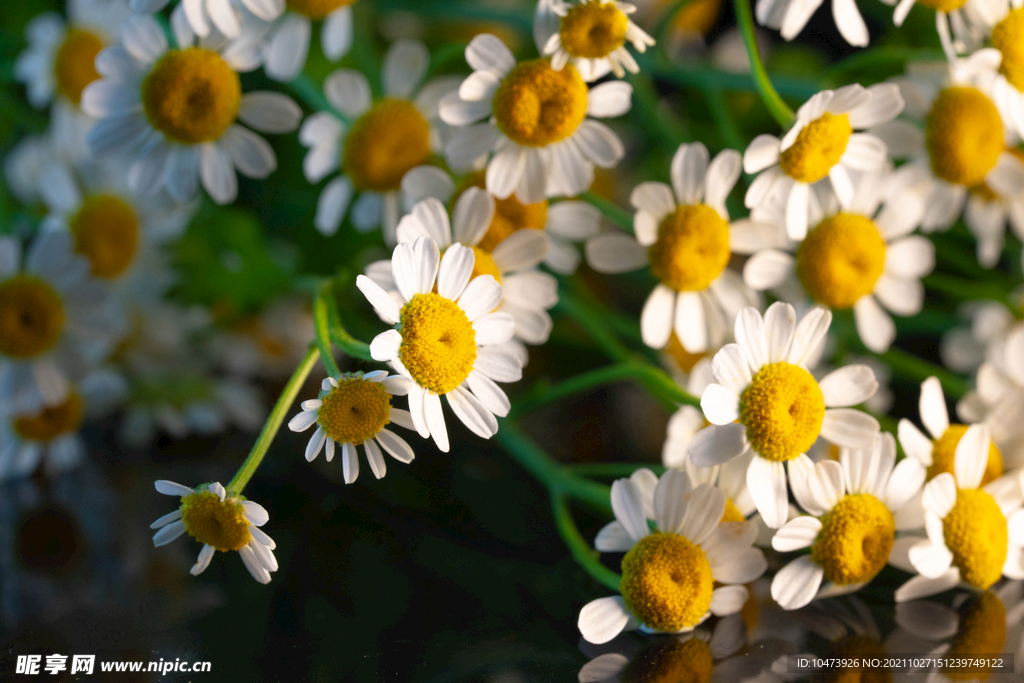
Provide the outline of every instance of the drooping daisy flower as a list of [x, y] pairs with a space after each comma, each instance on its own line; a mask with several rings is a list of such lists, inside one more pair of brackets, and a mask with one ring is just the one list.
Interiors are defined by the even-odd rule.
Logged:
[[726, 345], [714, 356], [713, 371], [716, 382], [707, 388], [701, 398], [701, 406], [711, 426], [698, 432], [690, 444], [690, 457], [696, 466], [707, 467], [724, 463], [753, 449], [755, 454], [747, 470], [747, 487], [768, 528], [780, 528], [787, 521], [788, 507], [786, 462], [792, 474], [794, 466], [806, 468], [810, 461], [806, 453], [820, 436], [839, 446], [869, 450], [880, 427], [875, 417], [848, 407], [858, 405], [874, 394], [879, 384], [869, 366], [851, 365], [835, 370], [818, 383], [805, 365], [822, 341], [832, 320], [830, 311], [814, 307], [797, 325], [794, 307], [779, 301], [770, 307], [764, 317], [753, 308], [743, 309], [737, 318], [735, 328], [736, 343]]
[[[286, 0], [182, 0], [181, 6], [190, 28], [199, 37], [206, 38], [214, 29], [231, 40], [243, 35], [244, 16], [236, 2], [261, 20], [267, 22], [275, 20], [285, 9]], [[132, 10], [139, 14], [153, 14], [160, 11], [169, 4], [170, 0], [130, 0]], [[289, 6], [296, 0], [288, 0]]]
[[740, 175], [740, 155], [734, 150], [724, 150], [709, 164], [707, 150], [702, 143], [682, 144], [674, 155], [671, 168], [672, 187], [660, 182], [645, 182], [635, 188], [630, 201], [637, 210], [634, 218], [635, 238], [622, 233], [611, 233], [590, 239], [586, 247], [588, 263], [599, 272], [616, 273], [629, 271], [648, 265], [659, 282], [645, 303], [640, 321], [643, 342], [653, 348], [664, 348], [673, 330], [687, 352], [699, 353], [721, 345], [740, 308], [757, 305], [757, 298], [727, 266], [731, 255], [730, 231], [725, 201]]
[[[795, 0], [758, 0], [755, 9], [757, 19], [760, 24], [779, 30], [784, 40], [791, 41], [800, 34], [812, 16], [822, 4], [822, 0], [813, 0], [809, 2], [799, 2]], [[866, 47], [869, 42], [869, 34], [865, 23], [859, 11], [855, 0], [831, 0], [831, 12], [837, 28], [842, 36], [849, 44], [859, 47]]]
[[264, 68], [268, 76], [279, 81], [290, 81], [301, 73], [307, 61], [313, 25], [314, 21], [322, 21], [320, 43], [324, 56], [331, 62], [337, 62], [348, 52], [352, 44], [353, 34], [352, 6], [356, 0], [287, 0], [285, 12], [269, 27], [268, 34], [263, 50], [264, 58]]
[[408, 394], [412, 422], [421, 437], [432, 437], [440, 450], [447, 452], [449, 444], [440, 398], [443, 394], [456, 416], [474, 433], [488, 439], [499, 429], [494, 415], [506, 416], [511, 408], [508, 398], [495, 382], [514, 382], [521, 378], [521, 360], [514, 354], [497, 346], [509, 340], [515, 332], [515, 320], [509, 313], [493, 312], [502, 297], [501, 287], [490, 274], [471, 278], [475, 263], [474, 250], [455, 243], [447, 249], [442, 260], [437, 243], [422, 235], [413, 244], [401, 243], [395, 248], [392, 259], [392, 274], [402, 301], [398, 301], [364, 274], [357, 277], [357, 285], [383, 319], [400, 327], [376, 336], [369, 347], [374, 360], [391, 363], [400, 374], [415, 381]]
[[164, 187], [175, 201], [185, 202], [195, 195], [199, 182], [216, 202], [223, 204], [233, 201], [237, 193], [236, 171], [253, 178], [266, 178], [276, 167], [276, 155], [263, 137], [236, 123], [236, 119], [262, 132], [285, 133], [295, 130], [302, 114], [297, 104], [284, 94], [266, 91], [243, 93], [238, 74], [256, 67], [252, 48], [228, 41], [215, 32], [197, 42], [179, 6], [171, 17], [179, 48], [171, 48], [160, 26], [152, 16], [135, 16], [126, 21], [122, 29], [123, 45], [105, 49], [97, 59], [97, 67], [103, 78], [90, 84], [83, 93], [82, 108], [100, 121], [89, 133], [88, 140], [93, 153], [99, 156], [127, 154], [131, 160], [129, 175], [132, 188], [145, 195]]
[[918, 210], [912, 203], [920, 199], [913, 194], [907, 199], [901, 194], [890, 196], [884, 208], [880, 208], [889, 175], [884, 172], [852, 174], [854, 193], [845, 210], [831, 189], [815, 192], [817, 198], [808, 214], [812, 227], [802, 241], [788, 241], [783, 205], [779, 202], [763, 205], [754, 212], [748, 230], [775, 231], [777, 243], [786, 243], [785, 249], [770, 247], [756, 251], [744, 266], [745, 283], [756, 290], [774, 289], [796, 279], [812, 301], [833, 311], [853, 309], [857, 330], [862, 341], [870, 350], [880, 353], [888, 349], [896, 335], [895, 325], [882, 306], [899, 315], [916, 315], [923, 308], [924, 292], [920, 279], [934, 268], [934, 245], [925, 237], [912, 235]]
[[637, 9], [634, 5], [611, 0], [539, 0], [534, 15], [534, 38], [540, 55], [551, 56], [551, 68], [558, 72], [568, 63], [574, 66], [585, 82], [595, 81], [611, 72], [622, 79], [627, 71], [638, 74], [639, 66], [625, 46], [628, 41], [641, 54], [656, 41], [631, 21], [628, 15], [635, 13]]
[[307, 445], [305, 454], [306, 460], [312, 462], [326, 445], [326, 458], [329, 463], [334, 457], [336, 445], [342, 448], [342, 466], [346, 485], [354, 482], [359, 474], [358, 446], [362, 444], [373, 474], [380, 480], [386, 473], [386, 465], [381, 448], [400, 462], [408, 464], [414, 457], [414, 452], [404, 439], [385, 427], [392, 422], [410, 430], [416, 430], [409, 412], [391, 406], [391, 397], [395, 395], [407, 395], [413, 384], [412, 380], [398, 375], [389, 376], [386, 371], [345, 373], [336, 378], [330, 377], [323, 380], [319, 397], [302, 402], [303, 411], [293, 417], [288, 426], [292, 431], [299, 432], [306, 430], [315, 423], [317, 428]]
[[[817, 597], [850, 593], [860, 589], [872, 580], [888, 562], [897, 529], [895, 513], [912, 499], [924, 483], [926, 470], [916, 461], [908, 457], [896, 465], [896, 443], [891, 434], [878, 434], [870, 449], [841, 449], [839, 461], [825, 460], [812, 465], [806, 460], [796, 460], [790, 471], [790, 482], [796, 500], [806, 513], [787, 522], [773, 537], [772, 544], [777, 551], [788, 552], [809, 548], [811, 552], [792, 561], [778, 572], [772, 582], [772, 596], [784, 609], [798, 609]], [[830, 582], [819, 592], [823, 579]]]
[[159, 547], [167, 544], [186, 533], [204, 545], [190, 573], [196, 577], [208, 567], [215, 551], [237, 551], [250, 574], [260, 583], [267, 584], [271, 579], [270, 573], [278, 570], [278, 564], [272, 551], [276, 546], [275, 542], [259, 528], [269, 520], [269, 514], [262, 506], [239, 495], [228, 496], [224, 487], [218, 482], [200, 485], [194, 489], [166, 480], [157, 480], [155, 486], [157, 491], [165, 495], [181, 497], [181, 504], [178, 509], [156, 520], [149, 528], [158, 530], [153, 539], [154, 546]]
[[546, 57], [517, 64], [511, 51], [496, 36], [485, 34], [476, 36], [466, 49], [466, 59], [474, 71], [457, 90], [441, 99], [440, 116], [447, 124], [458, 127], [444, 151], [451, 165], [468, 168], [479, 157], [494, 153], [487, 164], [486, 189], [501, 200], [515, 194], [521, 202], [531, 204], [551, 196], [576, 196], [591, 186], [594, 167], [611, 168], [625, 156], [622, 142], [606, 125], [587, 117], [616, 117], [630, 110], [632, 86], [616, 81], [590, 88], [571, 64], [555, 71]]
[[762, 551], [752, 547], [757, 527], [746, 521], [722, 521], [727, 509], [725, 495], [709, 483], [693, 486], [687, 474], [677, 470], [667, 470], [653, 489], [652, 507], [655, 529], [650, 529], [645, 512], [645, 495], [632, 479], [620, 479], [613, 483], [610, 497], [620, 533], [605, 534], [598, 548], [604, 552], [626, 552], [622, 565], [621, 595], [594, 600], [581, 610], [578, 625], [586, 641], [598, 644], [608, 642], [623, 631], [641, 628], [650, 632], [687, 633], [712, 615], [723, 616], [737, 613], [748, 599], [748, 591], [742, 584], [753, 581], [763, 574], [767, 566]]
[[874, 134], [853, 132], [891, 121], [902, 111], [904, 103], [898, 88], [892, 84], [878, 84], [865, 89], [857, 83], [835, 90], [822, 90], [799, 108], [796, 122], [782, 139], [764, 133], [754, 139], [744, 153], [743, 166], [746, 172], [759, 174], [749, 187], [745, 199], [747, 208], [754, 208], [772, 200], [774, 194], [779, 194], [785, 207], [785, 223], [791, 240], [801, 240], [806, 234], [808, 223], [808, 208], [811, 185], [827, 177], [844, 208], [853, 200], [854, 190], [848, 171], [876, 172], [884, 167], [888, 157], [885, 143]]
[[[300, 142], [310, 148], [303, 164], [307, 180], [314, 184], [337, 171], [342, 172], [324, 186], [318, 202], [314, 224], [323, 235], [334, 235], [351, 206], [351, 221], [361, 233], [383, 224], [385, 241], [392, 246], [395, 242], [394, 231], [399, 219], [399, 195], [404, 177], [412, 170], [427, 164], [440, 143], [437, 128], [437, 102], [451, 84], [445, 79], [435, 80], [420, 88], [429, 63], [427, 47], [416, 41], [397, 41], [389, 49], [385, 57], [382, 74], [384, 96], [374, 102], [368, 79], [356, 70], [339, 69], [325, 79], [324, 92], [329, 103], [352, 123], [346, 124], [331, 112], [317, 112], [307, 118], [299, 133]], [[441, 169], [423, 168], [421, 172], [437, 182], [449, 182]]]

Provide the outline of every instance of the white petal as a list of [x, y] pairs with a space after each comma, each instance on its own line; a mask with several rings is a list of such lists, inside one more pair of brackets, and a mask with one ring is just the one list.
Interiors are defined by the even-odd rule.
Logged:
[[707, 420], [715, 425], [726, 425], [739, 419], [739, 409], [740, 401], [739, 396], [730, 390], [719, 384], [711, 384], [706, 388], [701, 397], [701, 407]]
[[[788, 512], [788, 501], [786, 485], [786, 473], [783, 463], [769, 461], [761, 457], [754, 457], [747, 470], [747, 487], [754, 502], [766, 525], [774, 529], [781, 528], [787, 520]], [[729, 429], [730, 425], [718, 429]]]
[[636, 239], [623, 233], [614, 232], [595, 237], [588, 241], [585, 248], [587, 261], [590, 266], [599, 272], [613, 274], [631, 271], [642, 267], [648, 263], [647, 251], [637, 243]]
[[872, 296], [868, 295], [861, 298], [854, 304], [854, 314], [856, 327], [860, 338], [868, 349], [877, 353], [882, 353], [888, 350], [896, 336], [896, 329], [891, 317], [881, 308]]
[[370, 109], [372, 101], [372, 94], [368, 80], [360, 72], [348, 69], [339, 69], [328, 76], [324, 83], [324, 92], [331, 105], [350, 118], [357, 118]]
[[693, 205], [702, 203], [709, 160], [709, 154], [705, 146], [701, 143], [696, 143], [680, 145], [672, 159], [671, 166], [671, 179], [676, 198], [680, 205]]
[[632, 539], [637, 542], [649, 534], [644, 508], [643, 498], [640, 490], [636, 483], [628, 479], [622, 479], [614, 481], [611, 488], [611, 505], [617, 519]]
[[460, 308], [465, 312], [468, 319], [472, 321], [494, 310], [500, 301], [502, 293], [501, 287], [492, 275], [480, 275], [470, 281], [462, 293], [457, 302]]
[[669, 470], [664, 473], [655, 486], [653, 500], [653, 512], [658, 530], [665, 533], [683, 533], [684, 522], [690, 499], [690, 481], [687, 475], [679, 470]]
[[941, 593], [954, 587], [960, 583], [960, 574], [956, 568], [952, 568], [939, 577], [932, 579], [922, 576], [916, 576], [905, 583], [895, 591], [894, 598], [897, 603], [905, 602]]
[[253, 550], [247, 544], [238, 551], [243, 563], [254, 579], [263, 584], [270, 583], [271, 577], [269, 573], [256, 556]]
[[238, 118], [247, 125], [261, 132], [283, 134], [293, 132], [298, 128], [302, 115], [302, 110], [292, 98], [280, 93], [268, 91], [250, 92], [243, 96], [238, 113]]
[[980, 486], [987, 466], [989, 449], [991, 442], [990, 430], [986, 423], [970, 425], [957, 444], [954, 456], [954, 475], [959, 488], [972, 489]]
[[390, 361], [399, 357], [400, 348], [402, 343], [402, 338], [400, 333], [395, 330], [389, 330], [378, 335], [371, 341], [370, 348], [371, 356], [376, 360], [383, 362]]
[[624, 599], [620, 596], [615, 596], [594, 600], [582, 608], [578, 621], [578, 626], [583, 637], [591, 643], [600, 644], [610, 641], [623, 631], [630, 620], [630, 615], [625, 606]]
[[588, 93], [588, 100], [587, 115], [599, 118], [610, 118], [623, 115], [630, 110], [633, 87], [628, 83], [613, 80], [598, 85], [590, 89]]
[[431, 391], [424, 392], [424, 415], [430, 434], [438, 448], [443, 452], [448, 452], [449, 448], [449, 441], [439, 396]]
[[725, 496], [721, 491], [711, 484], [701, 484], [693, 489], [685, 508], [685, 515], [680, 528], [680, 533], [694, 543], [699, 545], [709, 538], [720, 523], [725, 511]]
[[196, 492], [192, 489], [168, 480], [156, 480], [155, 487], [158, 492], [165, 495], [184, 497], [191, 495]]
[[467, 47], [465, 53], [466, 61], [473, 70], [491, 70], [504, 76], [515, 67], [516, 61], [512, 53], [499, 38], [490, 34], [479, 34], [473, 38]]
[[255, 526], [259, 527], [265, 525], [269, 520], [269, 514], [264, 507], [255, 502], [250, 500], [245, 500], [242, 504], [246, 519]]
[[777, 163], [780, 155], [780, 148], [779, 139], [773, 135], [763, 134], [757, 136], [750, 144], [744, 153], [743, 160], [743, 170], [749, 174], [756, 173]]
[[618, 164], [625, 154], [624, 146], [616, 134], [605, 124], [586, 118], [578, 127], [571, 139], [579, 148], [588, 159], [598, 166], [604, 168], [610, 168]]
[[400, 320], [401, 314], [401, 310], [398, 303], [382, 288], [376, 283], [364, 275], [358, 275], [356, 281], [357, 287], [380, 314], [391, 323], [396, 323]]
[[941, 438], [950, 425], [944, 396], [940, 381], [935, 377], [929, 377], [922, 384], [919, 402], [919, 410], [922, 421], [934, 439]]
[[799, 608], [811, 602], [815, 596], [823, 578], [823, 569], [812, 561], [810, 556], [803, 556], [791, 562], [780, 570], [773, 579], [771, 586], [771, 596], [784, 609], [790, 610]]
[[288, 426], [291, 431], [300, 432], [304, 431], [317, 421], [318, 415], [318, 410], [305, 410], [297, 414], [289, 421]]
[[833, 371], [818, 383], [823, 395], [827, 407], [841, 407], [854, 406], [864, 402], [876, 393], [879, 384], [872, 368], [866, 365], [849, 365]]
[[799, 321], [790, 350], [788, 362], [792, 364], [804, 366], [818, 350], [830, 326], [832, 319], [831, 311], [818, 307], [814, 307]]
[[942, 576], [950, 567], [953, 560], [952, 553], [943, 545], [937, 544], [927, 540], [922, 540], [910, 547], [909, 554], [910, 561], [913, 566], [922, 576], [933, 579]]
[[197, 558], [196, 562], [190, 570], [190, 575], [197, 576], [203, 572], [209, 565], [215, 554], [216, 549], [212, 546], [205, 543]]
[[475, 434], [486, 439], [497, 433], [498, 425], [494, 415], [482, 405], [478, 399], [471, 393], [461, 387], [456, 387], [446, 395], [449, 405], [458, 418]]
[[713, 591], [709, 609], [715, 616], [723, 616], [738, 613], [746, 602], [749, 596], [747, 589], [744, 586], [732, 585], [718, 588]]
[[942, 473], [937, 475], [925, 485], [922, 498], [922, 503], [926, 511], [934, 515], [940, 519], [944, 519], [954, 506], [957, 498], [957, 491], [956, 482], [953, 475], [949, 473]]
[[419, 41], [411, 40], [399, 40], [392, 44], [385, 56], [381, 71], [381, 75], [384, 88], [385, 96], [403, 99], [409, 99], [416, 88], [422, 81], [430, 61], [430, 55], [425, 45]]
[[153, 541], [154, 547], [160, 547], [169, 543], [176, 539], [185, 533], [186, 529], [185, 524], [180, 521], [176, 521], [160, 528], [154, 536]]
[[746, 358], [751, 370], [755, 372], [768, 363], [768, 347], [763, 318], [756, 308], [748, 307], [739, 312], [735, 324], [734, 335]]
[[779, 552], [790, 552], [809, 547], [813, 544], [822, 528], [821, 522], [815, 517], [802, 515], [788, 522], [776, 532], [772, 539], [772, 547]]
[[455, 300], [462, 294], [468, 284], [474, 268], [475, 258], [473, 249], [459, 244], [454, 244], [445, 251], [438, 270], [437, 281], [438, 294], [446, 299]]
[[635, 542], [618, 520], [614, 520], [606, 525], [600, 530], [595, 538], [594, 545], [595, 549], [601, 552], [626, 552], [632, 548]]
[[397, 460], [403, 463], [409, 463], [414, 459], [415, 455], [413, 450], [405, 440], [386, 429], [382, 429], [375, 437], [381, 447]]
[[745, 426], [737, 423], [721, 426], [713, 425], [699, 431], [690, 443], [688, 454], [696, 467], [710, 467], [721, 464], [739, 456], [748, 449]]

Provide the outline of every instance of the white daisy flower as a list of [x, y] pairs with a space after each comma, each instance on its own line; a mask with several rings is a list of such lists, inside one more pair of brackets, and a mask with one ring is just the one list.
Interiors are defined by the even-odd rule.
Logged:
[[736, 343], [726, 345], [713, 358], [714, 383], [701, 396], [701, 406], [711, 426], [698, 432], [690, 444], [690, 457], [696, 466], [705, 467], [722, 464], [753, 450], [755, 454], [747, 470], [747, 487], [768, 528], [780, 528], [787, 521], [788, 507], [786, 462], [792, 474], [794, 467], [806, 467], [810, 462], [806, 453], [820, 436], [837, 445], [865, 449], [871, 448], [880, 426], [874, 417], [853, 408], [873, 395], [879, 386], [871, 368], [861, 365], [844, 366], [817, 382], [805, 364], [821, 343], [831, 322], [832, 312], [814, 307], [797, 325], [793, 306], [779, 302], [770, 307], [764, 317], [754, 308], [743, 309], [737, 318], [735, 328]]
[[[785, 609], [797, 609], [820, 597], [851, 593], [868, 584], [887, 564], [897, 529], [895, 514], [915, 496], [925, 481], [925, 468], [913, 458], [906, 458], [896, 465], [896, 442], [891, 434], [877, 434], [872, 447], [867, 449], [840, 449], [839, 461], [825, 460], [812, 465], [808, 460], [795, 460], [790, 472], [790, 483], [797, 502], [806, 513], [790, 520], [773, 536], [772, 545], [778, 552], [790, 552], [810, 547], [811, 552], [792, 561], [778, 572], [772, 581], [772, 597]], [[823, 579], [829, 582], [821, 589]]]
[[363, 233], [383, 224], [386, 244], [395, 245], [394, 231], [400, 216], [400, 198], [406, 175], [415, 169], [420, 169], [414, 183], [416, 192], [424, 192], [423, 187], [450, 187], [452, 181], [441, 169], [424, 166], [441, 144], [437, 108], [439, 98], [453, 86], [449, 78], [436, 79], [421, 87], [429, 62], [429, 52], [421, 42], [401, 40], [392, 44], [385, 56], [382, 72], [383, 97], [374, 101], [369, 82], [362, 73], [349, 69], [336, 70], [324, 81], [324, 92], [329, 103], [351, 122], [345, 123], [332, 112], [316, 112], [306, 119], [299, 133], [299, 141], [310, 149], [304, 160], [304, 172], [308, 182], [317, 183], [336, 172], [341, 171], [321, 191], [313, 224], [324, 235], [333, 235], [349, 212], [355, 229]]
[[297, 432], [305, 431], [315, 423], [317, 428], [308, 443], [305, 453], [306, 460], [312, 462], [326, 445], [326, 458], [329, 463], [334, 457], [336, 445], [340, 445], [345, 483], [349, 484], [355, 481], [359, 474], [358, 446], [362, 445], [371, 468], [376, 478], [381, 479], [386, 473], [386, 465], [381, 449], [400, 462], [408, 464], [414, 457], [414, 452], [405, 440], [385, 427], [392, 422], [407, 429], [415, 430], [410, 413], [391, 406], [391, 396], [407, 395], [414, 384], [412, 380], [399, 375], [390, 375], [385, 371], [368, 372], [344, 373], [337, 378], [329, 377], [323, 380], [318, 398], [301, 402], [303, 411], [294, 416], [288, 425], [291, 430]]
[[1008, 471], [1024, 467], [1024, 326], [1018, 323], [1001, 338], [993, 341], [988, 352], [988, 358], [978, 370], [976, 389], [968, 393], [957, 405], [958, 416], [968, 422], [985, 422], [991, 430], [994, 448], [998, 448]]
[[575, 196], [587, 190], [593, 181], [594, 167], [613, 168], [626, 153], [620, 139], [609, 127], [588, 117], [617, 117], [629, 111], [633, 87], [617, 80], [590, 88], [571, 64], [555, 71], [546, 57], [518, 63], [502, 41], [489, 33], [476, 36], [466, 49], [466, 59], [474, 71], [458, 89], [440, 100], [440, 118], [456, 129], [444, 152], [453, 168], [470, 168], [478, 159], [494, 153], [487, 163], [486, 189], [501, 200], [514, 194], [524, 203], [538, 202], [549, 196]]
[[[263, 48], [264, 70], [269, 77], [284, 82], [292, 80], [300, 74], [305, 66], [308, 56], [313, 25], [317, 21], [321, 21], [320, 43], [323, 54], [331, 62], [337, 62], [350, 51], [353, 38], [352, 6], [356, 0], [287, 0], [285, 11], [269, 28]], [[260, 0], [267, 3], [272, 0]]]
[[567, 63], [572, 64], [585, 82], [595, 81], [613, 71], [617, 78], [623, 78], [626, 72], [639, 73], [639, 66], [626, 48], [626, 42], [631, 43], [640, 54], [657, 42], [633, 22], [628, 16], [638, 11], [635, 5], [614, 0], [539, 0], [535, 11], [533, 27], [535, 41], [540, 55], [551, 56], [551, 68], [559, 72]]
[[786, 207], [785, 221], [790, 239], [800, 240], [807, 234], [810, 185], [827, 177], [844, 208], [853, 200], [854, 191], [848, 171], [880, 171], [889, 157], [885, 143], [874, 134], [853, 132], [891, 121], [902, 111], [904, 104], [898, 88], [892, 84], [878, 84], [867, 88], [853, 84], [836, 90], [822, 90], [799, 108], [796, 122], [782, 139], [766, 134], [760, 135], [751, 142], [744, 154], [743, 162], [744, 172], [759, 174], [747, 191], [744, 203], [750, 209], [772, 200], [777, 193]]
[[[758, 0], [755, 9], [757, 19], [760, 24], [779, 30], [784, 40], [791, 41], [801, 33], [813, 15], [821, 5], [821, 0], [813, 0], [809, 2], [802, 2], [795, 0]], [[831, 0], [831, 11], [835, 24], [843, 38], [851, 45], [865, 48], [869, 43], [869, 33], [855, 0]]]
[[[722, 520], [726, 512], [726, 495], [710, 484], [693, 485], [686, 473], [669, 469], [646, 494], [632, 479], [620, 479], [612, 484], [611, 501], [616, 520], [602, 530], [594, 544], [601, 552], [626, 552], [622, 565], [621, 595], [593, 600], [581, 610], [577, 625], [586, 641], [599, 644], [610, 641], [623, 631], [641, 629], [651, 632], [685, 633], [690, 631], [712, 615], [725, 616], [739, 612], [749, 597], [745, 584], [759, 578], [768, 567], [763, 553], [752, 546], [758, 530], [751, 522]], [[655, 526], [653, 532], [648, 524], [647, 506], [651, 508]], [[646, 480], [655, 476], [648, 471]]]
[[[286, 0], [182, 0], [180, 5], [190, 28], [198, 37], [207, 38], [213, 30], [230, 39], [238, 38], [243, 34], [245, 17], [241, 10], [242, 7], [264, 22], [270, 22], [280, 16], [285, 9]], [[160, 11], [169, 4], [170, 0], [130, 0], [132, 10], [139, 14], [152, 14]], [[288, 0], [288, 5], [294, 4], [294, 0]]]
[[237, 193], [237, 171], [252, 178], [266, 178], [276, 167], [276, 155], [263, 137], [236, 123], [236, 118], [262, 132], [285, 133], [295, 130], [302, 114], [297, 104], [284, 94], [266, 91], [243, 93], [238, 74], [257, 67], [253, 46], [227, 40], [215, 32], [197, 42], [179, 5], [171, 17], [179, 48], [171, 48], [161, 27], [152, 16], [135, 16], [126, 21], [122, 29], [123, 45], [105, 49], [97, 59], [97, 67], [103, 78], [90, 84], [83, 93], [82, 108], [100, 121], [89, 133], [88, 143], [97, 156], [126, 154], [130, 160], [129, 177], [133, 190], [148, 195], [164, 187], [174, 200], [184, 203], [195, 195], [199, 181], [216, 203], [224, 204], [233, 201]]
[[488, 439], [499, 429], [494, 415], [506, 416], [511, 403], [495, 382], [513, 382], [521, 379], [521, 358], [498, 346], [509, 340], [515, 332], [515, 319], [508, 313], [493, 311], [501, 300], [502, 288], [491, 275], [482, 275], [471, 279], [475, 261], [473, 250], [456, 243], [447, 249], [442, 260], [437, 243], [422, 235], [413, 244], [401, 243], [395, 248], [392, 259], [392, 273], [402, 301], [398, 301], [365, 275], [358, 276], [356, 284], [383, 319], [399, 327], [376, 336], [369, 346], [374, 360], [391, 363], [400, 374], [415, 381], [408, 394], [412, 422], [421, 437], [432, 437], [440, 450], [448, 452], [449, 442], [439, 397], [444, 395], [456, 416], [474, 433]]
[[733, 150], [724, 150], [710, 162], [707, 150], [702, 143], [682, 144], [674, 155], [671, 168], [672, 187], [660, 182], [644, 182], [633, 190], [630, 201], [637, 210], [634, 219], [635, 237], [616, 232], [598, 236], [587, 242], [586, 251], [588, 263], [601, 273], [621, 273], [648, 265], [659, 282], [646, 301], [640, 319], [641, 334], [645, 344], [653, 348], [663, 348], [674, 331], [688, 353], [699, 353], [721, 345], [738, 313], [744, 307], [758, 305], [757, 297], [728, 266], [731, 255], [731, 237], [725, 201], [740, 175], [740, 154]]
[[267, 584], [271, 579], [270, 573], [278, 570], [278, 564], [272, 551], [276, 546], [275, 542], [259, 528], [269, 520], [269, 514], [262, 506], [237, 494], [229, 497], [224, 487], [218, 482], [200, 485], [194, 489], [166, 480], [157, 480], [154, 485], [159, 493], [182, 498], [178, 509], [156, 520], [149, 528], [158, 530], [153, 538], [154, 546], [159, 547], [167, 544], [186, 533], [204, 545], [190, 573], [196, 577], [208, 567], [215, 551], [237, 551], [250, 574], [260, 583]]

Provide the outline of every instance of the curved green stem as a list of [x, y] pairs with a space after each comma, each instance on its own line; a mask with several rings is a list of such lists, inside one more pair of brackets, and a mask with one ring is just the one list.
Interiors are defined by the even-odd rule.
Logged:
[[782, 128], [790, 128], [795, 118], [794, 113], [775, 89], [770, 80], [759, 53], [755, 35], [754, 22], [749, 0], [734, 0], [735, 13], [739, 27], [748, 55], [755, 87], [766, 107]]
[[662, 466], [645, 463], [581, 463], [567, 466], [572, 473], [578, 476], [605, 477], [610, 478], [628, 478], [637, 470], [643, 468], [649, 469], [660, 477], [666, 469]]
[[314, 304], [314, 318], [316, 338], [315, 340], [321, 354], [323, 364], [329, 376], [336, 378], [341, 374], [338, 366], [334, 360], [329, 333], [328, 313], [329, 308], [333, 307], [333, 302], [330, 298], [329, 284], [325, 284], [321, 288], [316, 297]]
[[621, 576], [600, 563], [597, 551], [593, 550], [580, 533], [573, 520], [565, 497], [556, 492], [552, 492], [552, 510], [557, 529], [577, 562], [587, 573], [612, 591], [619, 592]]

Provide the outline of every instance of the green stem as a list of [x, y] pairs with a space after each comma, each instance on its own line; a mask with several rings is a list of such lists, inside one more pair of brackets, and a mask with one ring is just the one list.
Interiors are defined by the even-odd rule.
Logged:
[[[698, 89], [715, 88], [728, 92], [750, 92], [757, 89], [756, 79], [750, 74], [729, 72], [704, 66], [661, 65], [650, 68], [650, 72], [656, 80], [669, 82], [678, 86]], [[789, 98], [806, 100], [821, 90], [820, 83], [786, 76], [774, 76], [771, 81], [776, 91]]]
[[861, 51], [834, 64], [825, 70], [825, 78], [831, 81], [839, 82], [844, 81], [848, 74], [853, 71], [875, 69], [880, 66], [891, 64], [901, 66], [907, 62], [930, 61], [945, 59], [943, 51], [930, 48], [918, 48], [898, 46], [886, 46], [880, 49]]
[[956, 375], [941, 367], [897, 348], [893, 347], [888, 351], [877, 356], [881, 360], [889, 364], [896, 373], [921, 381], [931, 376], [937, 377], [940, 381], [946, 394], [956, 399], [962, 398], [967, 392], [969, 388], [969, 382], [965, 379]]
[[327, 304], [328, 330], [330, 341], [348, 355], [362, 360], [371, 361], [376, 360], [371, 356], [369, 345], [349, 334], [342, 324], [333, 295], [327, 292]]
[[786, 129], [791, 126], [795, 118], [794, 113], [775, 89], [769, 78], [765, 67], [760, 57], [756, 40], [753, 18], [749, 0], [734, 0], [734, 7], [737, 20], [749, 58], [754, 84], [766, 107], [782, 128]]
[[556, 492], [552, 492], [552, 509], [555, 522], [559, 533], [579, 565], [593, 578], [611, 590], [617, 592], [619, 591], [621, 576], [604, 566], [598, 559], [599, 553], [592, 549], [580, 533], [573, 520], [565, 497]]
[[632, 233], [633, 230], [633, 220], [632, 215], [608, 200], [595, 194], [591, 191], [587, 191], [580, 195], [580, 199], [589, 203], [599, 209], [604, 216], [624, 229]]
[[307, 353], [305, 357], [296, 369], [282, 391], [250, 453], [226, 488], [234, 495], [240, 494], [259, 466], [303, 384], [319, 357], [319, 349], [313, 346]]
[[663, 466], [644, 463], [581, 463], [567, 466], [573, 473], [578, 476], [621, 478], [628, 478], [637, 470], [643, 468], [649, 469], [659, 476], [666, 470]]
[[965, 279], [940, 273], [933, 273], [923, 278], [922, 282], [926, 289], [934, 290], [955, 301], [962, 302], [983, 299], [990, 299], [1006, 303], [1008, 290], [986, 282], [978, 282], [972, 279]]
[[329, 307], [333, 307], [333, 301], [330, 301], [329, 284], [325, 284], [321, 288], [316, 297], [314, 304], [314, 318], [316, 337], [315, 341], [321, 355], [323, 364], [328, 375], [335, 378], [341, 375], [340, 370], [334, 359], [329, 332], [328, 313]]

